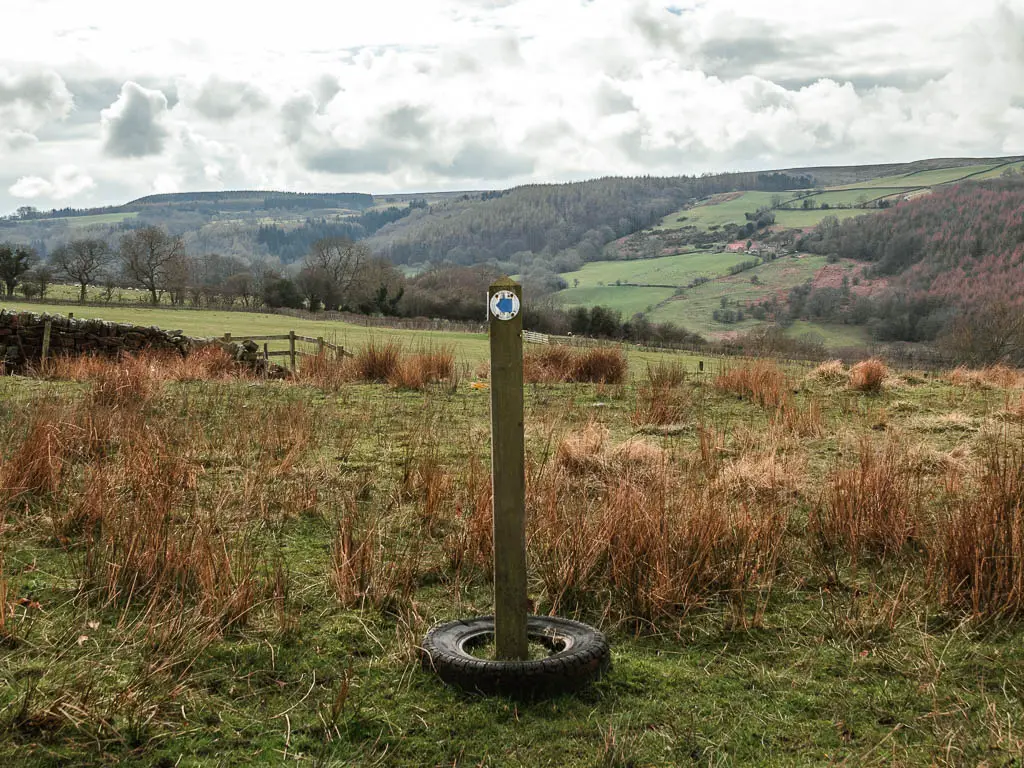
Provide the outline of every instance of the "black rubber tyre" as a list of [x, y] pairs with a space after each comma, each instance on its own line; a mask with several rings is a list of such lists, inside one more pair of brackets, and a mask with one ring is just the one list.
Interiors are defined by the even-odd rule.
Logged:
[[485, 616], [438, 625], [427, 633], [421, 652], [423, 669], [434, 672], [446, 683], [468, 691], [522, 698], [546, 696], [577, 690], [593, 681], [610, 667], [610, 647], [602, 632], [579, 622], [555, 617], [529, 616], [527, 630], [529, 640], [546, 645], [553, 654], [541, 659], [522, 661], [503, 661], [475, 657], [466, 649], [493, 640], [494, 616]]

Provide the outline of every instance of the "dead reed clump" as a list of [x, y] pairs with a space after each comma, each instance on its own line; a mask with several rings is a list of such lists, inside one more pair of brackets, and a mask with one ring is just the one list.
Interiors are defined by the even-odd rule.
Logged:
[[857, 466], [835, 470], [827, 479], [822, 495], [810, 516], [809, 529], [823, 552], [845, 551], [855, 564], [862, 553], [867, 552], [881, 556], [898, 554], [906, 545], [922, 536], [925, 489], [922, 474], [906, 461], [906, 447], [896, 440], [889, 440], [879, 449], [866, 437], [860, 441]]
[[1024, 388], [1024, 371], [1012, 368], [1002, 364], [996, 364], [980, 369], [972, 369], [960, 365], [947, 375], [947, 380], [954, 385], [979, 387], [980, 388], [1002, 388], [1007, 389]]
[[165, 377], [177, 381], [216, 381], [250, 376], [249, 372], [231, 357], [227, 351], [217, 345], [206, 345], [193, 350], [186, 355], [166, 354], [161, 356], [162, 367], [166, 370]]
[[800, 437], [809, 437], [813, 438], [822, 437], [825, 432], [819, 399], [811, 397], [803, 407], [788, 399], [770, 416], [772, 424], [778, 424], [791, 433]]
[[659, 446], [646, 440], [634, 437], [626, 440], [608, 451], [608, 466], [625, 478], [638, 481], [648, 481], [656, 478], [667, 471], [668, 458], [665, 451]]
[[127, 356], [117, 361], [107, 361], [105, 365], [96, 368], [89, 400], [91, 405], [103, 407], [131, 409], [141, 407], [151, 400], [158, 390], [160, 386], [155, 364], [143, 358]]
[[753, 624], [759, 620], [772, 585], [784, 527], [782, 517], [773, 510], [736, 505], [698, 481], [665, 474], [645, 483], [622, 477], [597, 494], [581, 484], [586, 481], [558, 469], [528, 488], [529, 543], [532, 563], [543, 582], [553, 610], [597, 609], [631, 623], [657, 627], [717, 600], [729, 603], [737, 622], [746, 626], [751, 619], [749, 598], [753, 597]]
[[565, 345], [548, 345], [536, 351], [530, 350], [524, 353], [524, 381], [528, 383], [558, 383], [570, 381], [574, 366], [574, 349]]
[[647, 382], [651, 389], [676, 388], [686, 383], [688, 379], [688, 372], [681, 364], [661, 362], [656, 365], [647, 367]]
[[881, 392], [885, 381], [890, 373], [888, 368], [884, 362], [877, 358], [870, 358], [854, 365], [850, 368], [848, 376], [849, 386], [853, 390], [872, 394]]
[[354, 374], [353, 367], [347, 359], [331, 356], [322, 352], [314, 356], [304, 356], [298, 369], [290, 381], [299, 385], [309, 385], [327, 391], [337, 391], [353, 380]]
[[370, 340], [361, 347], [350, 362], [356, 379], [365, 382], [387, 382], [394, 374], [399, 365], [402, 355], [402, 349], [399, 342]]
[[840, 360], [833, 360], [821, 363], [812, 371], [808, 374], [807, 379], [811, 381], [815, 381], [827, 384], [838, 384], [848, 381], [848, 374], [845, 364]]
[[725, 370], [715, 377], [713, 385], [717, 390], [748, 398], [766, 408], [778, 408], [787, 400], [789, 386], [786, 375], [774, 362], [761, 360]]
[[425, 390], [429, 385], [446, 382], [457, 385], [457, 371], [453, 352], [450, 348], [434, 349], [427, 348], [401, 357], [388, 379], [388, 383], [394, 388], [412, 390]]
[[631, 422], [634, 427], [663, 426], [681, 423], [691, 410], [692, 398], [689, 392], [664, 385], [656, 386], [652, 384], [642, 386], [638, 389], [636, 402], [631, 417]]
[[596, 422], [590, 422], [581, 430], [570, 434], [563, 438], [555, 450], [555, 465], [574, 476], [601, 474], [607, 467], [606, 447], [609, 436], [609, 429]]
[[74, 426], [68, 414], [51, 403], [44, 402], [37, 406], [27, 424], [25, 436], [6, 460], [0, 459], [0, 503], [11, 500], [25, 494], [54, 494], [60, 486], [73, 447], [71, 437]]
[[715, 487], [734, 498], [766, 501], [781, 500], [791, 497], [799, 491], [804, 473], [804, 467], [797, 456], [771, 451], [757, 453], [743, 453], [733, 460], [723, 464], [713, 482]]
[[571, 381], [604, 384], [620, 384], [625, 381], [628, 365], [622, 350], [617, 347], [599, 347], [583, 349], [577, 353], [573, 362]]
[[938, 594], [943, 603], [965, 609], [978, 616], [1018, 616], [1024, 613], [1024, 439], [1005, 431], [1001, 440], [991, 445], [976, 470], [976, 480], [968, 491], [960, 494], [943, 526], [939, 527], [936, 546], [939, 564], [937, 582]]
[[599, 347], [575, 349], [565, 345], [550, 345], [538, 351], [529, 351], [524, 356], [524, 380], [528, 383], [591, 383], [613, 385], [624, 383], [628, 369], [628, 363], [621, 349], [617, 347]]

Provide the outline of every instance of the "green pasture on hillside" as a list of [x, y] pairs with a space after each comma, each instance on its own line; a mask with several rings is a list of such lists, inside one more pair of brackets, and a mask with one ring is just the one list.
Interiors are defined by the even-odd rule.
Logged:
[[802, 210], [803, 200], [810, 199], [817, 206], [824, 204], [835, 206], [843, 205], [852, 206], [867, 203], [880, 197], [907, 191], [908, 187], [894, 187], [890, 188], [827, 191], [805, 198], [795, 199], [787, 204], [791, 209]]
[[118, 212], [114, 213], [100, 214], [82, 216], [64, 217], [56, 217], [52, 219], [48, 219], [45, 221], [66, 221], [71, 228], [82, 228], [92, 225], [111, 224], [115, 224], [138, 216], [138, 212]]
[[998, 178], [1007, 170], [1011, 170], [1020, 173], [1024, 173], [1024, 161], [1007, 165], [1003, 165], [997, 166], [985, 172], [973, 177], [972, 180], [980, 181], [989, 179]]
[[870, 215], [872, 211], [860, 209], [816, 209], [812, 210], [775, 210], [775, 228], [798, 228], [802, 229], [811, 228], [815, 226], [828, 216], [835, 216], [841, 220], [861, 215]]
[[[688, 226], [695, 226], [701, 229], [708, 229], [713, 226], [723, 226], [729, 223], [741, 224], [746, 222], [745, 213], [755, 212], [758, 208], [771, 205], [772, 198], [778, 193], [750, 191], [738, 194], [730, 199], [719, 202], [708, 202], [695, 207], [678, 211], [664, 217], [654, 229], [677, 229]], [[718, 200], [726, 196], [715, 196]]]
[[[729, 269], [737, 264], [750, 259], [750, 255], [728, 252], [695, 251], [657, 258], [590, 262], [574, 272], [562, 273], [567, 282], [576, 289], [611, 285], [617, 281], [644, 284], [685, 286], [698, 277], [714, 277], [727, 274]], [[577, 279], [580, 285], [573, 285]]]
[[786, 330], [786, 334], [793, 338], [809, 337], [818, 338], [828, 349], [839, 349], [845, 347], [862, 347], [871, 344], [872, 340], [865, 327], [852, 325], [815, 323], [808, 321], [800, 320], [792, 323]]
[[[826, 263], [826, 258], [821, 256], [804, 256], [799, 258], [788, 257], [776, 260], [732, 276], [722, 278], [685, 291], [683, 295], [666, 302], [649, 315], [651, 322], [672, 322], [699, 333], [712, 335], [747, 330], [762, 324], [753, 318], [740, 323], [726, 324], [714, 322], [712, 312], [720, 308], [723, 297], [729, 301], [729, 309], [737, 309], [734, 302], [743, 304], [768, 298], [774, 294], [782, 296], [791, 288], [810, 280]], [[759, 284], [750, 282], [756, 277]]]
[[620, 311], [625, 319], [637, 313], [645, 313], [660, 302], [672, 296], [674, 288], [654, 288], [610, 285], [602, 286], [570, 288], [556, 293], [555, 297], [563, 307], [584, 306], [605, 306]]
[[848, 185], [844, 185], [841, 189], [859, 189], [902, 186], [911, 187], [930, 186], [948, 183], [976, 174], [980, 174], [992, 169], [996, 164], [989, 164], [942, 168], [893, 176], [888, 176]]

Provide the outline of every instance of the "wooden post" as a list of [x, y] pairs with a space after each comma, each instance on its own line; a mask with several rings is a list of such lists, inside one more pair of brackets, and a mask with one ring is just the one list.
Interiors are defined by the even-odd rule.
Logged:
[[324, 357], [324, 340], [322, 336], [317, 337], [317, 342], [318, 348], [317, 353], [320, 358]]
[[44, 330], [42, 343], [41, 362], [45, 362], [47, 357], [50, 345], [52, 320], [48, 319], [44, 321]]
[[73, 312], [69, 312], [68, 314], [68, 318], [69, 320], [73, 320], [74, 318], [74, 314]]
[[491, 285], [488, 293], [491, 375], [492, 470], [495, 641], [497, 658], [525, 660], [528, 656], [527, 631], [528, 602], [526, 563], [522, 316], [520, 312], [521, 286], [508, 278], [501, 278]]
[[269, 361], [268, 343], [264, 341], [263, 348], [263, 358], [265, 362]]
[[296, 335], [294, 330], [289, 330], [289, 351], [290, 367], [293, 373], [296, 371]]
[[230, 343], [231, 341], [231, 333], [226, 331], [223, 338], [225, 343]]

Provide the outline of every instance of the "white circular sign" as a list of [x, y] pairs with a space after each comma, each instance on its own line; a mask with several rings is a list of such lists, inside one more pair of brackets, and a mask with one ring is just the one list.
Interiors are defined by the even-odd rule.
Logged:
[[519, 298], [513, 291], [505, 290], [500, 290], [491, 296], [489, 305], [491, 313], [499, 320], [510, 320], [517, 316], [520, 310], [520, 302]]

